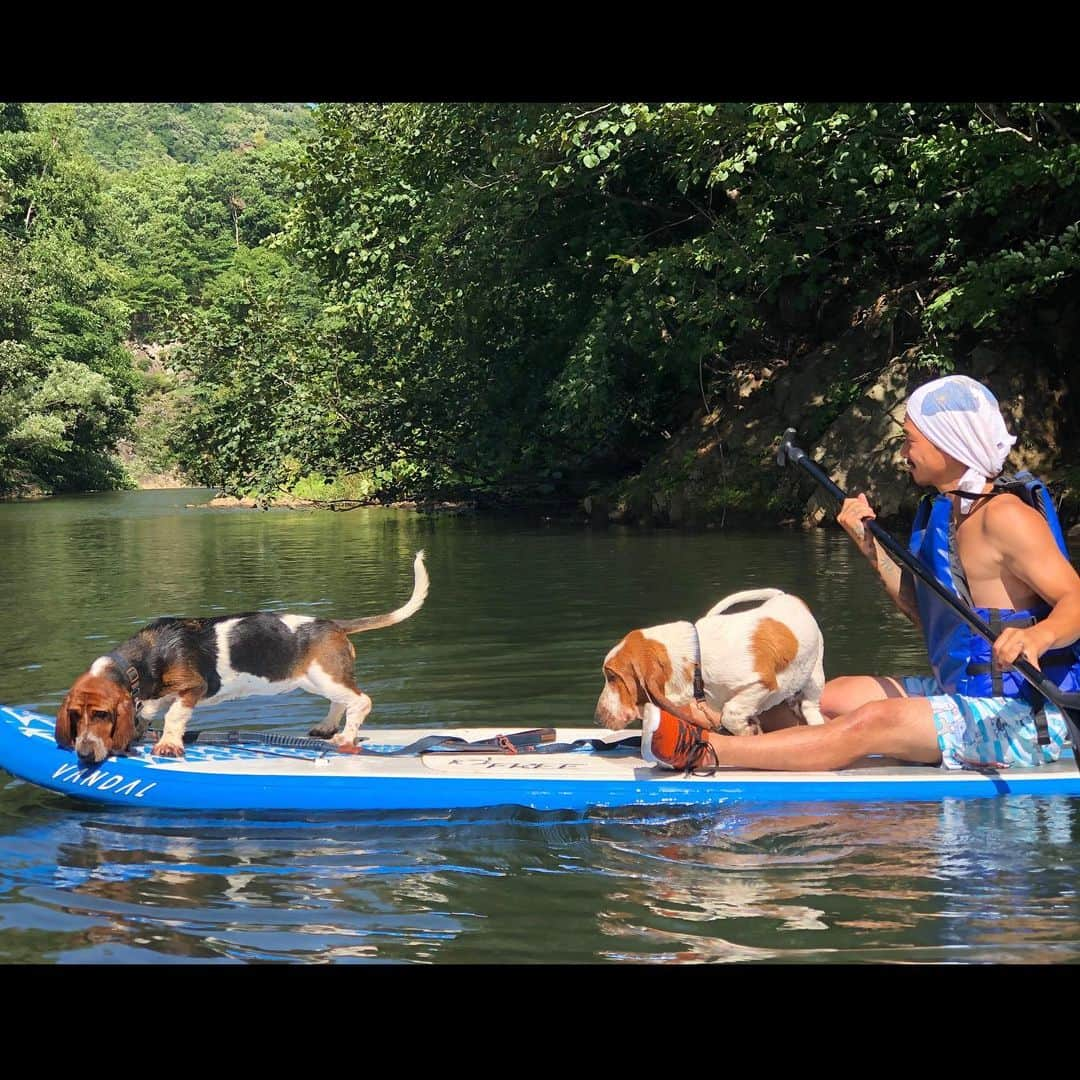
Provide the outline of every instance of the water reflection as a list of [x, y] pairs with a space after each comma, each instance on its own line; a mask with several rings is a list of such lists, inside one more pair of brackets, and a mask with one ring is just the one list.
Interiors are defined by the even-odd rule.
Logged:
[[[924, 959], [1055, 961], [1080, 951], [1075, 929], [1080, 910], [1070, 874], [1078, 807], [1068, 800], [1010, 797], [999, 800], [951, 800], [880, 807], [790, 807], [778, 813], [737, 814], [649, 845], [644, 851], [660, 865], [653, 871], [637, 872], [635, 885], [618, 896], [622, 903], [652, 916], [644, 925], [610, 917], [604, 931], [623, 940], [609, 955], [626, 959], [655, 958], [656, 942], [666, 943], [665, 958], [680, 961], [810, 958], [823, 951], [843, 960], [881, 960], [921, 952]], [[642, 848], [615, 844], [619, 857], [641, 868]], [[635, 950], [626, 938], [645, 939]], [[763, 936], [776, 944], [762, 949]]]
[[101, 959], [105, 944], [132, 959], [454, 962], [532, 962], [965, 961], [1038, 963], [1077, 958], [1080, 909], [1072, 874], [1077, 808], [1067, 800], [1009, 797], [873, 807], [816, 804], [766, 811], [640, 817], [595, 815], [572, 819], [515, 813], [346, 819], [330, 817], [316, 823], [222, 817], [158, 827], [152, 820], [87, 811], [18, 824], [6, 819], [0, 837], [0, 941], [4, 958]]

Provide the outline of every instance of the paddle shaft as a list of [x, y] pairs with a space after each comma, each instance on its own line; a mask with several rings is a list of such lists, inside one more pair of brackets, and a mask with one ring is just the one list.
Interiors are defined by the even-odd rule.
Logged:
[[[899, 543], [874, 520], [862, 522], [873, 536], [895, 559], [909, 570], [946, 602], [967, 625], [993, 644], [999, 635], [946, 588], [921, 562]], [[1025, 659], [1017, 658], [1012, 665], [1026, 681], [1043, 696], [1061, 709], [1069, 722], [1074, 744], [1080, 747], [1080, 729], [1077, 725], [1077, 717], [1069, 710], [1080, 710], [1080, 693], [1064, 693], [1040, 671]], [[802, 468], [840, 504], [848, 498], [847, 494], [837, 485], [799, 448], [789, 441], [794, 430], [786, 433], [777, 459], [792, 461]]]

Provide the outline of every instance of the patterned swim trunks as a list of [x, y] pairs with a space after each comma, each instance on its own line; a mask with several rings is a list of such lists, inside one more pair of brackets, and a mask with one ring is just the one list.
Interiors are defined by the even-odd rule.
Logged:
[[902, 676], [899, 680], [908, 696], [926, 696], [931, 704], [943, 766], [954, 769], [979, 768], [1033, 767], [1058, 760], [1068, 736], [1066, 721], [1057, 707], [1048, 702], [1044, 706], [1050, 742], [1046, 747], [1038, 745], [1033, 707], [1023, 698], [969, 697], [945, 694], [933, 676]]

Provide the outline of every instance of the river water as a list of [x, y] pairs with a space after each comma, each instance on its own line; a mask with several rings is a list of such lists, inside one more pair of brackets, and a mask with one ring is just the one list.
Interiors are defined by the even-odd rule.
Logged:
[[[95, 807], [18, 782], [0, 770], [0, 961], [30, 963], [334, 961], [427, 963], [774, 962], [1059, 962], [1080, 959], [1080, 909], [1074, 870], [1080, 853], [1080, 801], [1030, 797], [879, 804], [800, 804], [696, 813], [634, 810], [544, 814], [512, 809], [382, 815], [190, 815]], [[865, 563], [839, 532], [601, 529], [550, 521], [365, 509], [345, 513], [195, 509], [212, 493], [198, 489], [88, 495], [0, 505], [0, 701], [53, 714], [75, 675], [153, 618], [267, 609], [347, 618], [399, 607], [411, 590], [413, 553], [425, 548], [432, 589], [423, 610], [403, 625], [356, 637], [358, 683], [376, 702], [368, 726], [588, 726], [602, 685], [600, 662], [611, 645], [632, 628], [700, 615], [724, 595], [742, 589], [777, 585], [806, 599], [826, 636], [826, 674], [920, 672], [925, 658], [917, 635], [887, 601]], [[299, 733], [326, 714], [324, 700], [299, 692], [278, 698], [249, 698], [198, 711], [194, 727], [266, 727]]]

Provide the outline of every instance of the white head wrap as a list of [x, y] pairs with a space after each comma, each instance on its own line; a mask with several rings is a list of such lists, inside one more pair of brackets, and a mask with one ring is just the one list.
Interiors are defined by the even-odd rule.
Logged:
[[[999, 474], [1016, 437], [1008, 432], [996, 398], [984, 385], [964, 375], [950, 375], [921, 386], [910, 395], [907, 404], [907, 415], [923, 435], [939, 449], [968, 466], [958, 486], [962, 490], [980, 491], [986, 482]], [[970, 510], [973, 500], [961, 498], [960, 511], [963, 515]]]

